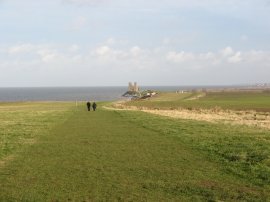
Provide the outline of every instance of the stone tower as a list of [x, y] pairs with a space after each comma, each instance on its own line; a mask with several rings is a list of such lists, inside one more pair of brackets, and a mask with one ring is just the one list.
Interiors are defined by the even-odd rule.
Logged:
[[138, 92], [139, 90], [139, 86], [138, 88], [137, 82], [134, 82], [134, 84], [131, 82], [129, 82], [128, 87], [128, 91], [133, 92]]

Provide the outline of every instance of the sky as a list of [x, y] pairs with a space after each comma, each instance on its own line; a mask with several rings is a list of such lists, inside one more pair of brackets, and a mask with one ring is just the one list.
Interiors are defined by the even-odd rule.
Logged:
[[30, 0], [0, 0], [0, 87], [29, 87], [52, 86], [125, 86], [130, 81], [136, 81], [141, 85], [230, 85], [243, 84], [270, 83], [270, 0], [146, 0]]

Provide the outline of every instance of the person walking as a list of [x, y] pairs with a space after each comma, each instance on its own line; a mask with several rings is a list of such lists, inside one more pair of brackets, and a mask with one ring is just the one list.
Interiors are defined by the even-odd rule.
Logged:
[[96, 111], [97, 105], [94, 101], [92, 108], [93, 106], [93, 110]]
[[88, 111], [92, 110], [91, 109], [91, 104], [88, 100], [87, 105]]

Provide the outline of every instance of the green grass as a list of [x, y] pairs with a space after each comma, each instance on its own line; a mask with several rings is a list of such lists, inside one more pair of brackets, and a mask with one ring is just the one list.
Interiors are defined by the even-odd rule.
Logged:
[[134, 112], [133, 113], [127, 112], [127, 114], [122, 113], [124, 117], [128, 116], [135, 122], [145, 128], [156, 131], [165, 135], [168, 134], [180, 138], [185, 145], [188, 145], [195, 150], [206, 154], [209, 159], [219, 162], [227, 172], [246, 180], [256, 185], [262, 186], [270, 184], [270, 132], [266, 130], [244, 126], [233, 126], [224, 124], [211, 124], [206, 122], [202, 122], [186, 120], [179, 120], [167, 118]]
[[153, 108], [164, 109], [192, 108], [205, 108], [207, 109], [217, 107], [224, 109], [241, 110], [254, 110], [264, 112], [270, 112], [270, 92], [214, 92], [210, 93], [207, 93], [206, 96], [202, 97], [198, 99], [190, 100], [190, 98], [195, 97], [199, 95], [199, 93], [186, 93], [182, 94], [170, 93], [161, 93], [156, 97], [148, 100], [132, 101], [126, 104], [132, 106]]
[[44, 135], [48, 134], [49, 130], [54, 126], [66, 119], [67, 113], [70, 109], [70, 107], [74, 104], [70, 103], [60, 103], [40, 102], [30, 103], [24, 102], [26, 103], [0, 103], [0, 162], [2, 162], [5, 157], [10, 157], [29, 145], [29, 144], [33, 144], [38, 136]]
[[[100, 106], [97, 112], [87, 112], [84, 105], [74, 109], [71, 103], [59, 106], [59, 111], [55, 111], [56, 105], [49, 104], [33, 103], [22, 107], [16, 104], [12, 107], [15, 112], [27, 114], [31, 119], [21, 119], [17, 116], [6, 117], [5, 121], [17, 119], [26, 125], [32, 125], [28, 132], [39, 131], [33, 134], [34, 143], [24, 145], [24, 149], [15, 149], [16, 157], [0, 168], [0, 201], [212, 201], [267, 201], [270, 196], [270, 161], [269, 157], [270, 147], [270, 132], [246, 127], [231, 126], [201, 122], [171, 119], [152, 115], [141, 112], [100, 110]], [[36, 116], [34, 110], [50, 111], [53, 107], [55, 112]], [[21, 135], [20, 129], [14, 126], [8, 130], [13, 131]], [[12, 109], [8, 105], [1, 109], [1, 114]]]

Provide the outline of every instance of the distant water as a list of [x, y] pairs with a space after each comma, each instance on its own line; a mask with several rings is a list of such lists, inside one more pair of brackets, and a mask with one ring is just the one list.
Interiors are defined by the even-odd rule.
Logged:
[[122, 94], [126, 91], [126, 87], [34, 87], [34, 88], [31, 87], [27, 88], [0, 88], [0, 101], [77, 101], [75, 100], [82, 101], [88, 100], [95, 101], [103, 101], [116, 100], [120, 98]]
[[[107, 101], [116, 100], [120, 99], [122, 95], [127, 91], [127, 87], [34, 87], [34, 88], [31, 87], [27, 88], [0, 88], [0, 102], [11, 101], [77, 101], [84, 101], [88, 100], [93, 101]], [[201, 88], [203, 87], [195, 86], [184, 87], [176, 86], [146, 86], [141, 88], [145, 90], [147, 89], [163, 91], [189, 90], [197, 88]]]

